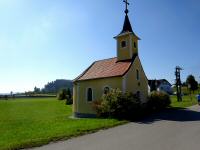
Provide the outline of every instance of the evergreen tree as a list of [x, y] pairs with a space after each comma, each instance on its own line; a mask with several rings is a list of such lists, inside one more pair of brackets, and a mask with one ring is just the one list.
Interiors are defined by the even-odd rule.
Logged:
[[198, 89], [198, 82], [196, 81], [194, 76], [193, 75], [189, 75], [187, 78], [186, 82], [190, 91], [193, 91], [194, 94], [194, 91]]

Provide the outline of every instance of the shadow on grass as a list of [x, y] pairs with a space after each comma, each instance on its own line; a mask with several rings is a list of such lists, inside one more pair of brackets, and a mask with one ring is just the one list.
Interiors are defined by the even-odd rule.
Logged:
[[188, 109], [186, 109], [177, 107], [175, 108], [169, 108], [159, 113], [155, 113], [138, 121], [137, 122], [137, 123], [148, 124], [154, 123], [154, 122], [163, 120], [172, 121], [182, 122], [195, 121], [200, 121], [200, 112], [195, 111]]

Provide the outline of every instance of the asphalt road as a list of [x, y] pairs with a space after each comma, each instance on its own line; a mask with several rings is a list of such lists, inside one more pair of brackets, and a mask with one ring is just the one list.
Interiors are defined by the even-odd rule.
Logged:
[[140, 122], [134, 123], [130, 123], [110, 129], [72, 139], [55, 143], [52, 143], [48, 145], [37, 148], [31, 150], [196, 150], [200, 149], [200, 106], [194, 106], [190, 108], [185, 110], [170, 110], [163, 112], [159, 114], [153, 115], [147, 119], [145, 119]]

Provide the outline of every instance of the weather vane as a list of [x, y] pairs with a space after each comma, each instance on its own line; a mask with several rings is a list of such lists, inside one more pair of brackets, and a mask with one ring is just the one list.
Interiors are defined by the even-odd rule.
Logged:
[[125, 3], [126, 7], [125, 13], [128, 14], [129, 10], [128, 9], [128, 5], [131, 5], [127, 2], [129, 1], [127, 0], [122, 1]]

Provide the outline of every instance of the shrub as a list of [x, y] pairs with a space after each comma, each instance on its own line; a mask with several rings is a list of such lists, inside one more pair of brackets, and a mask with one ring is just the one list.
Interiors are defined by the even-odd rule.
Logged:
[[57, 96], [57, 99], [60, 100], [66, 100], [66, 105], [71, 105], [73, 103], [72, 94], [69, 88], [67, 90], [65, 89], [60, 90], [60, 91]]
[[70, 95], [67, 95], [66, 101], [66, 105], [70, 105], [73, 104], [73, 100], [71, 96], [70, 98]]
[[73, 104], [72, 94], [70, 89], [68, 87], [67, 92], [66, 101], [66, 105], [70, 105]]
[[5, 100], [8, 100], [8, 96], [6, 94], [4, 97]]
[[62, 91], [61, 89], [57, 96], [58, 101], [59, 100], [63, 100], [67, 99], [67, 90], [66, 89], [62, 89]]
[[123, 94], [120, 90], [116, 89], [117, 90], [111, 90], [108, 94], [104, 94], [100, 100], [93, 102], [93, 107], [96, 111], [98, 116], [103, 117], [112, 117], [120, 119], [130, 119], [138, 117], [139, 114], [138, 114], [141, 110], [141, 103], [139, 98], [135, 95], [131, 93], [127, 93]]
[[170, 97], [167, 93], [163, 92], [153, 91], [155, 92], [152, 92], [149, 96], [147, 104], [148, 109], [155, 111], [161, 110], [169, 106], [171, 103]]

